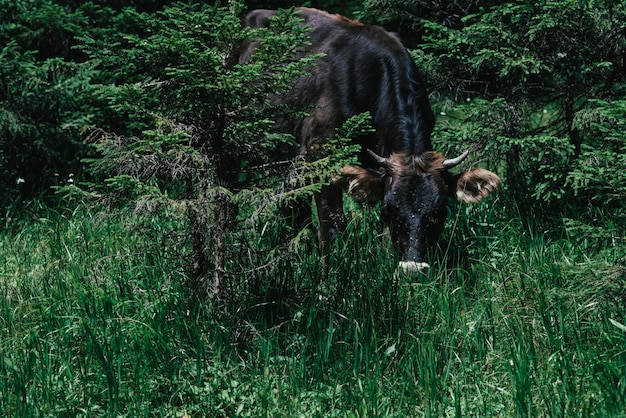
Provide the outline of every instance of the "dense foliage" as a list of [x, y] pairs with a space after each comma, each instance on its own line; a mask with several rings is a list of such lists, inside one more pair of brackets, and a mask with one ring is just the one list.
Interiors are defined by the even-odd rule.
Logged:
[[[322, 262], [310, 227], [293, 231], [285, 220], [284, 203], [309, 197], [354, 155], [349, 138], [368, 128], [368, 114], [351, 119], [312, 160], [294, 160], [292, 137], [271, 132], [278, 117], [308, 110], [271, 106], [267, 94], [286, 90], [309, 62], [295, 57], [308, 43], [289, 2], [274, 1], [224, 2], [23, 0], [0, 0], [0, 197], [5, 213], [0, 239], [0, 409], [13, 416], [320, 416], [620, 416], [626, 413], [626, 269], [626, 68], [626, 3], [612, 0], [504, 1], [310, 1], [301, 3], [379, 23], [401, 35], [426, 78], [438, 119], [433, 138], [436, 149], [452, 155], [471, 144], [481, 146], [473, 158], [503, 177], [503, 191], [478, 207], [452, 206], [437, 263], [428, 274], [412, 279], [395, 275], [396, 256], [381, 235], [377, 211], [352, 206], [347, 231]], [[241, 30], [238, 20], [246, 10], [258, 7], [288, 7], [268, 30]], [[254, 62], [236, 66], [228, 57], [244, 38], [264, 38]]]
[[[462, 110], [464, 115], [478, 114], [481, 118], [485, 111], [498, 113], [494, 124], [480, 126], [488, 129], [489, 140], [498, 145], [492, 150], [507, 164], [508, 181], [519, 202], [530, 203], [533, 207], [524, 208], [531, 214], [538, 209], [563, 207], [563, 202], [573, 202], [573, 212], [586, 203], [574, 199], [579, 183], [574, 182], [575, 188], [566, 187], [577, 174], [571, 168], [582, 165], [582, 148], [600, 150], [609, 142], [576, 122], [595, 105], [592, 99], [603, 99], [612, 112], [620, 113], [623, 108], [620, 102], [624, 92], [625, 8], [616, 2], [561, 1], [539, 5], [533, 2], [505, 3], [488, 7], [464, 17], [460, 28], [451, 28], [436, 22], [425, 22], [425, 50], [428, 63], [424, 65], [437, 91], [444, 92], [446, 88], [455, 99], [470, 100], [478, 96], [490, 100], [486, 105], [479, 100], [476, 105], [465, 105]], [[613, 159], [619, 160], [619, 151], [613, 148]]]

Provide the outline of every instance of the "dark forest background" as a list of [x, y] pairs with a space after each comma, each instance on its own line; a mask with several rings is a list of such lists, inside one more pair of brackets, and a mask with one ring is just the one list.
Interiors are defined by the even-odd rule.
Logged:
[[[587, 1], [569, 0], [551, 2], [463, 1], [331, 1], [297, 2], [268, 1], [221, 4], [239, 14], [258, 7], [287, 8], [296, 5], [317, 7], [380, 25], [400, 35], [424, 73], [439, 120], [436, 146], [444, 152], [462, 140], [482, 143], [493, 159], [498, 159], [506, 173], [508, 189], [525, 211], [544, 214], [558, 207], [576, 213], [591, 203], [616, 208], [615, 215], [623, 221], [624, 173], [624, 116], [625, 6], [618, 0]], [[3, 205], [38, 196], [50, 196], [52, 186], [99, 180], [84, 160], [94, 155], [94, 147], [85, 140], [96, 130], [130, 134], [111, 100], [103, 98], [101, 87], [141, 81], [161, 75], [142, 73], [142, 55], [130, 53], [125, 64], [114, 64], [113, 49], [131, 47], [134, 39], [152, 36], [163, 10], [185, 4], [168, 1], [2, 1], [0, 32], [0, 195]], [[222, 37], [224, 52], [237, 37]], [[149, 66], [172, 65], [154, 62]]]

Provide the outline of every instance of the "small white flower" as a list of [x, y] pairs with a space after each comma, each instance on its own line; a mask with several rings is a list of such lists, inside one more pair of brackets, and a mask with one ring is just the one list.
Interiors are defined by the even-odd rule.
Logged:
[[26, 182], [25, 179], [24, 179], [20, 177], [18, 177], [16, 181], [16, 184], [24, 184]]

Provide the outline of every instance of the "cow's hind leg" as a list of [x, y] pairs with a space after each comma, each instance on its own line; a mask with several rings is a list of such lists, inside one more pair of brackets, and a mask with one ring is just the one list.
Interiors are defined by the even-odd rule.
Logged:
[[344, 229], [345, 230], [346, 224], [343, 210], [342, 191], [340, 187], [331, 184], [322, 187], [321, 191], [316, 196], [316, 204], [319, 222], [318, 233], [320, 248], [325, 254], [328, 243], [335, 241]]

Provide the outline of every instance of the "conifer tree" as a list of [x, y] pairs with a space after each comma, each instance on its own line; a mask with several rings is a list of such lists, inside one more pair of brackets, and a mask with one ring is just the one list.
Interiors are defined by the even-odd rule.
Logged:
[[[111, 124], [93, 132], [89, 139], [96, 144], [100, 156], [91, 160], [93, 168], [107, 177], [108, 195], [112, 193], [129, 197], [143, 210], [166, 205], [186, 208], [192, 251], [191, 288], [197, 296], [220, 295], [229, 287], [225, 282], [229, 236], [242, 217], [251, 218], [257, 207], [265, 207], [279, 201], [309, 196], [343, 164], [351, 148], [339, 153], [331, 152], [332, 142], [313, 160], [296, 162], [297, 147], [291, 135], [274, 133], [274, 123], [281, 117], [294, 116], [308, 109], [293, 109], [271, 103], [270, 98], [291, 88], [293, 78], [303, 74], [306, 66], [317, 57], [305, 54], [308, 29], [297, 24], [298, 14], [292, 9], [282, 11], [269, 28], [258, 29], [240, 28], [241, 5], [234, 3], [227, 7], [177, 3], [154, 15], [127, 11], [126, 21], [132, 21], [133, 33], [119, 33], [102, 39], [84, 38], [85, 48], [92, 60], [100, 62], [102, 84], [95, 87]], [[249, 63], [235, 64], [230, 57], [243, 40], [259, 39], [255, 55]], [[283, 189], [288, 171], [292, 174], [289, 189]]]
[[[588, 161], [584, 150], [612, 150], [617, 153], [607, 160], [619, 161], [620, 157], [615, 144], [616, 125], [605, 119], [604, 134], [599, 136], [599, 129], [579, 123], [591, 114], [598, 115], [597, 98], [603, 102], [602, 108], [613, 114], [619, 113], [626, 83], [624, 56], [626, 49], [626, 5], [612, 0], [593, 1], [562, 0], [550, 2], [519, 1], [515, 2], [447, 2], [440, 10], [454, 9], [458, 15], [456, 20], [430, 14], [428, 4], [442, 3], [422, 1], [413, 7], [413, 23], [424, 34], [423, 42], [414, 53], [415, 60], [424, 72], [431, 87], [443, 100], [435, 101], [441, 115], [435, 137], [443, 147], [463, 141], [480, 141], [507, 171], [505, 184], [525, 215], [544, 220], [542, 215], [569, 207], [572, 213], [578, 213], [585, 203], [577, 199], [580, 193], [566, 184], [584, 184], [570, 182], [575, 168]], [[373, 7], [386, 4], [385, 0], [371, 2]]]

